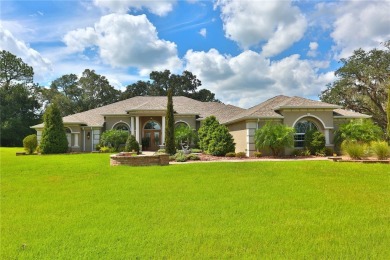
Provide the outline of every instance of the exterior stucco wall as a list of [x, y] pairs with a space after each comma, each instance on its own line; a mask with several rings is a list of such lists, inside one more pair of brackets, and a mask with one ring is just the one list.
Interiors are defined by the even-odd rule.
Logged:
[[196, 129], [197, 131], [197, 127], [196, 120], [195, 116], [183, 116], [177, 115], [174, 117], [175, 123], [175, 124], [179, 122], [184, 122], [188, 124], [192, 129]]
[[322, 130], [325, 128], [333, 128], [333, 111], [325, 111], [308, 110], [304, 110], [300, 111], [281, 111], [281, 113], [284, 117], [284, 124], [294, 128], [294, 124], [298, 119], [303, 118], [301, 119], [307, 118], [312, 120], [316, 123], [320, 123], [320, 125], [317, 125], [321, 128], [318, 130]]
[[246, 138], [247, 132], [245, 120], [241, 122], [235, 123], [227, 126], [231, 135], [232, 135], [236, 144], [235, 148], [235, 152], [246, 152], [247, 146], [246, 142]]
[[111, 130], [116, 124], [121, 123], [126, 123], [129, 127], [130, 130], [131, 124], [130, 116], [106, 116], [105, 119], [105, 129], [107, 130]]

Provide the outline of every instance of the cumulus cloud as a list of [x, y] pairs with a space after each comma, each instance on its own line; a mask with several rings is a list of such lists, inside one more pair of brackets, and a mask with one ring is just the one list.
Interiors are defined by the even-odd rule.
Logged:
[[177, 0], [162, 0], [156, 1], [146, 0], [116, 0], [112, 1], [102, 0], [94, 0], [95, 5], [104, 9], [107, 9], [112, 12], [125, 13], [132, 10], [140, 10], [144, 8], [150, 12], [159, 16], [164, 16], [171, 12], [176, 1]]
[[245, 0], [241, 1], [225, 0], [218, 0], [214, 7], [219, 7], [221, 11], [221, 17], [226, 37], [238, 43], [242, 48], [247, 49], [252, 46], [263, 44], [263, 55], [270, 57], [276, 55], [290, 47], [293, 43], [298, 41], [302, 38], [307, 26], [306, 18], [301, 13], [298, 7], [291, 5], [291, 1], [259, 1]]
[[147, 74], [154, 70], [170, 69], [175, 71], [181, 67], [181, 62], [177, 55], [177, 47], [175, 43], [159, 39], [156, 28], [149, 21], [145, 15], [136, 16], [125, 14], [112, 14], [101, 17], [92, 29], [89, 27], [68, 32], [64, 37], [64, 41], [67, 45], [69, 50], [81, 52], [87, 47], [98, 46], [99, 54], [103, 61], [115, 67], [137, 67], [140, 71], [141, 75]]
[[[332, 29], [331, 36], [335, 42], [336, 58], [344, 58], [350, 56], [355, 49], [362, 48], [367, 50], [380, 47], [380, 43], [390, 39], [390, 1], [388, 0], [382, 1], [342, 1], [336, 10], [336, 17]], [[322, 8], [326, 8], [326, 6], [322, 6]]]
[[249, 50], [243, 52], [236, 56], [222, 55], [216, 49], [212, 49], [207, 52], [189, 50], [186, 54], [184, 58], [186, 62], [186, 69], [191, 71], [198, 76], [205, 88], [218, 93], [225, 98], [221, 101], [245, 107], [253, 106], [263, 101], [276, 95], [295, 95], [309, 97], [317, 97], [320, 92], [325, 88], [326, 84], [332, 82], [334, 78], [333, 72], [325, 73], [319, 73], [317, 63], [306, 60], [302, 60], [299, 55], [292, 55], [281, 60], [272, 62], [263, 55]]
[[5, 29], [0, 25], [0, 49], [8, 51], [20, 58], [26, 63], [30, 66], [32, 66], [34, 70], [34, 77], [35, 81], [41, 81], [46, 79], [51, 74], [52, 70], [52, 66], [50, 61], [42, 56], [39, 52], [35, 50], [30, 47], [24, 42], [15, 38], [9, 30]]

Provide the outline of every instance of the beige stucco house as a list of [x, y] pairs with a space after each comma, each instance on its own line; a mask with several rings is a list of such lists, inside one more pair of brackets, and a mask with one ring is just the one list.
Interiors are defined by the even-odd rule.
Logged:
[[[173, 97], [175, 116], [175, 124], [185, 124], [197, 131], [205, 118], [212, 115], [216, 116], [220, 123], [226, 125], [234, 138], [236, 145], [236, 152], [245, 152], [250, 157], [255, 151], [254, 136], [256, 129], [260, 128], [268, 121], [274, 121], [296, 128], [295, 143], [296, 148], [302, 148], [305, 132], [309, 129], [315, 128], [322, 132], [325, 136], [327, 147], [333, 147], [333, 134], [339, 125], [350, 119], [361, 118], [368, 118], [369, 116], [339, 108], [339, 106], [298, 97], [291, 97], [280, 95], [266, 101], [248, 109], [212, 102], [201, 102], [185, 97]], [[86, 152], [95, 150], [101, 135], [104, 131], [112, 129], [123, 129], [134, 135], [140, 144], [144, 138], [149, 139], [149, 145], [143, 148], [152, 151], [156, 150], [163, 144], [165, 137], [165, 120], [167, 97], [139, 96], [87, 111], [64, 117], [63, 120], [66, 130], [69, 146], [72, 151]], [[43, 124], [31, 127], [36, 129], [39, 142], [43, 128]]]

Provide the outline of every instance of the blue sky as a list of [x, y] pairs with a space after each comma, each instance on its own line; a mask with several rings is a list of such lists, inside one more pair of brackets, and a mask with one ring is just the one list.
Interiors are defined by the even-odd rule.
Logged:
[[106, 76], [112, 85], [123, 90], [127, 85], [139, 80], [148, 80], [150, 71], [168, 69], [175, 73], [181, 73], [184, 69], [193, 72], [203, 83], [202, 87], [209, 89], [223, 102], [245, 107], [250, 107], [276, 95], [294, 95], [316, 99], [322, 90], [335, 79], [334, 72], [340, 65], [339, 59], [349, 57], [356, 48], [368, 49], [381, 48], [381, 43], [390, 39], [390, 0], [364, 1], [265, 0], [237, 1], [226, 0], [204, 1], [191, 0], [137, 1], [132, 0], [110, 1], [95, 0], [91, 1], [6, 1], [0, 1], [0, 47], [20, 57], [35, 69], [35, 81], [44, 86], [49, 86], [51, 81], [65, 74], [73, 73], [79, 75], [85, 69], [93, 69], [99, 74]]

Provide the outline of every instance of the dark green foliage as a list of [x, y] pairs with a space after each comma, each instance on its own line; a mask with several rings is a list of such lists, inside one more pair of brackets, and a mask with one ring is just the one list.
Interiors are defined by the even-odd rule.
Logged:
[[31, 134], [33, 135], [29, 135], [23, 139], [23, 146], [25, 150], [28, 154], [33, 154], [35, 151], [38, 145], [37, 138], [36, 134]]
[[209, 150], [209, 144], [212, 138], [212, 134], [214, 131], [219, 125], [219, 123], [215, 116], [209, 116], [203, 121], [201, 126], [198, 131], [199, 145], [200, 149], [201, 149], [206, 152]]
[[381, 128], [373, 123], [371, 119], [363, 119], [361, 120], [352, 120], [348, 123], [340, 125], [339, 129], [335, 132], [334, 141], [336, 147], [340, 147], [341, 143], [345, 140], [354, 140], [359, 142], [368, 143], [372, 141], [375, 141], [383, 139], [383, 132]]
[[128, 138], [129, 133], [127, 131], [121, 130], [117, 130], [114, 129], [106, 131], [101, 135], [100, 144], [102, 146], [106, 146], [112, 148], [116, 152], [120, 151], [120, 146], [125, 144]]
[[305, 149], [309, 150], [312, 155], [315, 155], [321, 151], [323, 151], [325, 147], [325, 143], [326, 143], [324, 134], [323, 134], [317, 130], [310, 130], [312, 131], [308, 131], [305, 135], [304, 145]]
[[126, 142], [125, 149], [124, 151], [128, 152], [132, 152], [133, 151], [137, 152], [138, 155], [139, 151], [139, 144], [136, 140], [136, 139], [133, 135], [129, 134], [129, 135]]
[[371, 50], [366, 52], [362, 49], [355, 50], [352, 56], [346, 59], [341, 59], [342, 67], [338, 69], [335, 73], [337, 80], [324, 91], [320, 94], [320, 99], [325, 102], [336, 104], [348, 109], [367, 114], [372, 116], [373, 121], [384, 130], [386, 129], [387, 121], [386, 113], [385, 109], [388, 98], [387, 84], [390, 77], [390, 40], [383, 44], [384, 48]]
[[216, 128], [215, 128], [211, 136], [211, 139], [208, 147], [207, 152], [208, 153], [215, 156], [224, 156], [226, 153], [235, 151], [235, 145], [233, 137], [229, 132], [228, 128], [224, 125], [220, 125]]
[[175, 141], [175, 137], [174, 116], [173, 100], [172, 96], [173, 94], [173, 90], [171, 87], [168, 91], [168, 95], [166, 116], [165, 135], [165, 148], [167, 153], [171, 155], [175, 154], [176, 152]]
[[37, 86], [33, 84], [33, 68], [25, 63], [10, 52], [4, 50], [0, 52], [0, 122], [1, 146], [22, 146], [22, 141], [24, 137], [35, 132], [30, 126], [38, 124], [40, 120], [41, 115], [39, 110], [40, 106], [37, 96]]
[[42, 137], [40, 145], [40, 150], [42, 154], [51, 154], [66, 153], [68, 150], [68, 143], [63, 123], [60, 111], [56, 104], [51, 104], [53, 105], [48, 106], [43, 116], [44, 120], [44, 127], [42, 133]]
[[255, 133], [255, 144], [257, 149], [269, 148], [274, 156], [279, 156], [283, 152], [284, 148], [293, 147], [294, 143], [294, 135], [295, 131], [294, 129], [283, 124], [277, 123], [268, 122], [268, 123], [259, 129]]
[[51, 83], [50, 89], [40, 88], [42, 103], [56, 103], [60, 105], [62, 114], [64, 116], [85, 111], [113, 103], [119, 100], [119, 97], [121, 92], [110, 85], [106, 77], [98, 74], [93, 70], [85, 69], [80, 78], [79, 78], [74, 74], [68, 74], [62, 76]]
[[197, 77], [188, 71], [183, 71], [182, 75], [173, 74], [168, 70], [163, 71], [154, 71], [150, 73], [150, 77], [151, 81], [139, 81], [131, 85], [127, 86], [125, 91], [121, 94], [121, 100], [137, 96], [164, 96], [168, 94], [168, 89], [172, 88], [173, 91], [172, 96], [183, 96], [191, 98], [197, 100], [205, 102], [221, 102], [215, 98], [215, 94], [205, 89], [197, 90], [201, 85], [201, 81], [197, 79]]

